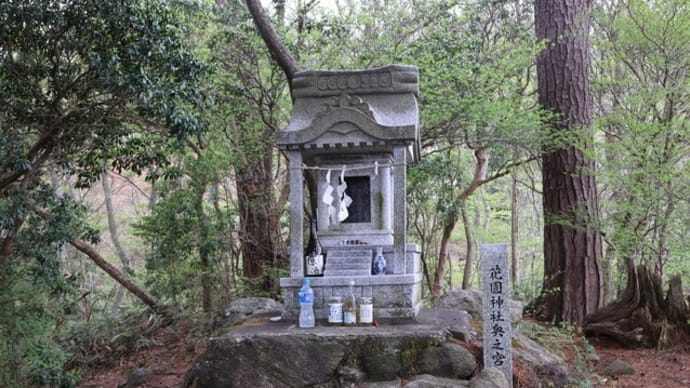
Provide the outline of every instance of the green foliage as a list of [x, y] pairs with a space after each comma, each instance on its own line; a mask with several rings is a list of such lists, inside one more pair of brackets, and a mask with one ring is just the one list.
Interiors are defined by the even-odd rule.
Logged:
[[14, 238], [14, 250], [0, 268], [0, 332], [0, 386], [18, 385], [75, 387], [78, 378], [77, 372], [64, 368], [71, 356], [62, 346], [64, 324], [76, 310], [77, 288], [81, 278], [80, 274], [65, 272], [61, 250], [66, 241], [78, 236], [92, 242], [99, 240], [97, 233], [82, 222], [87, 209], [68, 197], [57, 197], [51, 187], [41, 184], [33, 188], [34, 200], [30, 204], [22, 194], [0, 199], [0, 221], [7, 225], [19, 218], [25, 218], [32, 212], [33, 205], [47, 210], [50, 215], [48, 219], [29, 217]]
[[66, 370], [65, 365], [72, 356], [61, 347], [62, 326], [65, 318], [74, 307], [75, 300], [72, 286], [75, 278], [64, 278], [61, 282], [50, 276], [35, 276], [40, 263], [26, 265], [15, 261], [0, 267], [0, 326], [0, 386], [11, 386], [75, 387], [78, 380], [78, 373], [74, 370]]
[[139, 169], [155, 160], [139, 152], [141, 148], [113, 146], [125, 142], [128, 134], [143, 130], [145, 126], [165, 124], [170, 131], [181, 136], [202, 129], [199, 120], [190, 111], [191, 104], [200, 104], [201, 100], [193, 84], [202, 70], [185, 48], [179, 37], [182, 31], [171, 5], [158, 1], [103, 1], [85, 0], [65, 3], [58, 1], [29, 1], [3, 2], [0, 7], [0, 89], [2, 128], [0, 139], [0, 190], [18, 179], [20, 173], [30, 169], [35, 175], [50, 156], [52, 162], [77, 174], [80, 178], [79, 185], [87, 185], [98, 178], [102, 159], [113, 159], [119, 167]]
[[68, 326], [62, 343], [64, 348], [68, 349], [71, 353], [69, 366], [85, 369], [103, 366], [112, 365], [115, 360], [134, 351], [151, 347], [156, 343], [151, 337], [154, 332], [165, 324], [161, 315], [154, 315], [151, 311], [133, 308], [118, 316], [110, 315], [102, 311], [86, 322], [73, 322]]
[[203, 71], [180, 39], [184, 30], [177, 19], [179, 10], [174, 3], [159, 1], [20, 1], [0, 2], [0, 114], [0, 242], [11, 249], [0, 254], [1, 289], [0, 336], [0, 386], [75, 386], [77, 376], [63, 367], [70, 356], [61, 345], [64, 322], [75, 318], [77, 288], [82, 280], [63, 252], [64, 243], [76, 237], [97, 244], [98, 233], [85, 224], [87, 210], [68, 196], [55, 195], [56, 188], [46, 184], [48, 171], [61, 170], [76, 177], [76, 187], [87, 187], [99, 177], [105, 160], [113, 160], [115, 167], [139, 172], [154, 163], [166, 165], [168, 155], [168, 131], [181, 137], [202, 132], [203, 123], [196, 114], [204, 102], [195, 85]]
[[598, 70], [593, 87], [599, 97], [597, 106], [600, 116], [596, 123], [601, 135], [597, 138], [602, 162], [602, 181], [606, 186], [604, 204], [607, 217], [604, 226], [613, 249], [609, 250], [615, 265], [630, 257], [642, 262], [654, 265], [659, 273], [667, 273], [666, 269], [672, 269], [687, 274], [688, 245], [687, 210], [690, 204], [685, 192], [690, 183], [690, 132], [687, 128], [690, 86], [687, 69], [690, 64], [690, 9], [686, 0], [669, 0], [650, 2], [631, 0], [612, 6], [601, 5], [595, 14], [595, 23], [598, 39], [595, 46], [598, 52], [596, 65]]
[[[569, 373], [571, 383], [567, 387], [582, 388], [599, 386], [602, 382], [600, 377], [593, 373], [593, 360], [598, 359], [594, 348], [582, 334], [578, 328], [563, 322], [557, 326], [547, 326], [532, 322], [521, 322], [518, 330], [531, 339], [568, 361]], [[574, 354], [573, 359], [566, 359], [566, 354]]]
[[147, 260], [147, 286], [154, 294], [160, 297], [168, 297], [177, 302], [179, 298], [190, 292], [194, 289], [193, 284], [198, 275], [198, 265], [195, 272], [191, 266], [198, 261], [194, 257], [195, 241], [194, 234], [197, 220], [194, 209], [194, 200], [193, 193], [181, 190], [166, 195], [164, 199], [160, 200], [154, 208], [151, 215], [144, 217], [137, 227], [142, 238], [152, 244], [151, 251]]

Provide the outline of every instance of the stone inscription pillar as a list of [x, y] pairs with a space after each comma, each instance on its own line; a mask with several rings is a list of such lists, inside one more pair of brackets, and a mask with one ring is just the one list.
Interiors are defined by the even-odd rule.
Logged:
[[512, 334], [511, 330], [510, 299], [508, 255], [507, 244], [482, 244], [481, 250], [482, 309], [483, 313], [483, 354], [485, 367], [495, 367], [503, 372], [512, 388], [512, 365], [511, 342]]

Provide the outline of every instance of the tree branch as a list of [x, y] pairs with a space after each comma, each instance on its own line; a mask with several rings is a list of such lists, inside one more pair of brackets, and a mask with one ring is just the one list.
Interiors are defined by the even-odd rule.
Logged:
[[[68, 242], [78, 250], [85, 254], [99, 267], [139, 299], [147, 305], [154, 311], [158, 313], [164, 313], [164, 306], [154, 297], [145, 290], [141, 288], [128, 278], [119, 270], [102, 257], [94, 247], [82, 240], [77, 238], [73, 238]], [[38, 216], [46, 220], [50, 218], [49, 212], [34, 205], [34, 210]]]
[[254, 22], [272, 57], [279, 64], [291, 85], [294, 74], [299, 70], [299, 66], [297, 62], [287, 49], [277, 34], [270, 21], [264, 11], [259, 0], [246, 0], [246, 3], [252, 16]]

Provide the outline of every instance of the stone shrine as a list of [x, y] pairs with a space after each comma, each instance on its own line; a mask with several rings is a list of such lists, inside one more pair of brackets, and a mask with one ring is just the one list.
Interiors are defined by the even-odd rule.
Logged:
[[[420, 141], [418, 119], [418, 70], [415, 66], [395, 65], [386, 67], [356, 71], [305, 71], [296, 73], [292, 83], [293, 109], [288, 128], [277, 136], [277, 144], [288, 156], [290, 179], [290, 238], [289, 243], [290, 277], [280, 279], [286, 310], [290, 315], [296, 315], [299, 308], [297, 293], [305, 276], [305, 206], [316, 221], [318, 234], [325, 256], [324, 276], [310, 277], [315, 294], [314, 311], [318, 320], [326, 319], [328, 298], [335, 295], [344, 296], [348, 289], [348, 282], [353, 279], [358, 297], [373, 297], [374, 319], [414, 319], [421, 305], [421, 270], [419, 245], [407, 243], [406, 196], [406, 165], [418, 161], [420, 154]], [[372, 275], [372, 262], [377, 250], [382, 251], [387, 265], [384, 275]]]

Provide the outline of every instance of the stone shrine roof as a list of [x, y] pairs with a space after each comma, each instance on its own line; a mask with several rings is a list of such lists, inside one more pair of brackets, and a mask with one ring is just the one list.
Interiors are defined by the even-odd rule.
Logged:
[[296, 73], [292, 83], [293, 109], [289, 124], [285, 131], [278, 133], [277, 144], [281, 149], [321, 151], [331, 149], [350, 150], [390, 149], [395, 145], [407, 146], [409, 163], [419, 160], [420, 144], [418, 106], [418, 68], [407, 65], [393, 65], [374, 69], [347, 71], [304, 71]]

